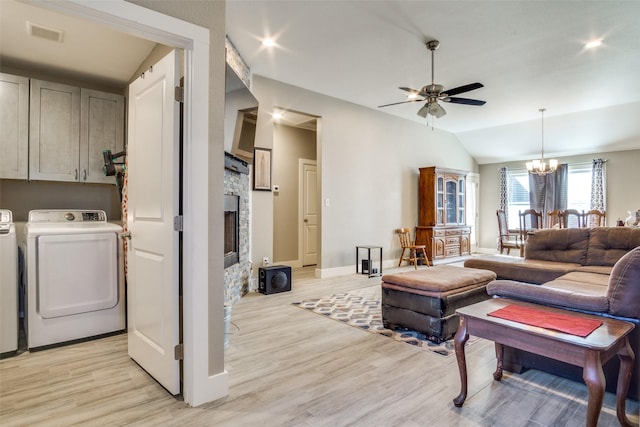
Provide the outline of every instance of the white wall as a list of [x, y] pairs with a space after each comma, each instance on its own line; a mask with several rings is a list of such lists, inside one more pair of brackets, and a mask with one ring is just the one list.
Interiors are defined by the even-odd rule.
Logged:
[[[560, 163], [589, 163], [594, 159], [601, 158], [606, 159], [606, 198], [607, 226], [615, 226], [615, 222], [620, 216], [623, 220], [627, 215], [627, 211], [634, 211], [640, 208], [640, 195], [638, 167], [640, 163], [640, 150], [632, 150], [606, 153], [597, 153], [585, 155], [568, 157], [557, 157]], [[499, 206], [499, 168], [504, 165], [512, 169], [524, 169], [524, 161], [488, 164], [480, 166], [481, 181], [480, 186], [480, 213], [479, 217], [480, 247], [494, 250], [496, 246], [497, 228], [496, 210]]]
[[[435, 165], [477, 172], [477, 165], [454, 135], [420, 124], [330, 97], [254, 75], [252, 90], [260, 104], [256, 136], [256, 147], [273, 148], [273, 125], [270, 114], [274, 107], [281, 107], [321, 117], [319, 126], [318, 165], [322, 206], [320, 249], [321, 253], [320, 266], [322, 275], [348, 272], [355, 263], [355, 245], [369, 244], [383, 246], [384, 259], [396, 259], [399, 255], [397, 239], [392, 230], [401, 226], [414, 227], [417, 223], [418, 167]], [[273, 192], [253, 192], [252, 221], [252, 255], [254, 263], [266, 256], [273, 260]], [[324, 203], [328, 198], [329, 206]]]

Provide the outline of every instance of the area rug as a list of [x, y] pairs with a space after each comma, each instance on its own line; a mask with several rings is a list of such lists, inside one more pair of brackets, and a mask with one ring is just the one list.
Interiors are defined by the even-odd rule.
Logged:
[[[370, 295], [365, 292], [356, 293], [337, 293], [326, 297], [309, 299], [292, 303], [296, 306], [341, 322], [368, 332], [379, 334], [424, 350], [430, 351], [443, 356], [455, 355], [453, 339], [438, 344], [427, 339], [424, 334], [413, 330], [403, 328], [397, 329], [388, 329], [383, 326], [381, 311], [381, 303], [378, 297]], [[467, 345], [476, 340], [471, 336]]]

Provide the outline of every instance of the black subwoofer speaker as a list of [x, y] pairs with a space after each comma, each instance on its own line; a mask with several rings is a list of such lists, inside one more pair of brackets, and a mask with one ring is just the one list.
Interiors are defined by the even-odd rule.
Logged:
[[275, 265], [273, 266], [263, 267], [259, 268], [259, 291], [262, 293], [267, 295], [291, 290], [291, 266]]

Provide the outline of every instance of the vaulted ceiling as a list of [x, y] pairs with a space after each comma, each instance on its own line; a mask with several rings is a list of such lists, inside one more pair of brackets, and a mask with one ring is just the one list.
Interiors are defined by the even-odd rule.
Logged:
[[[431, 82], [431, 57], [424, 43], [435, 38], [441, 42], [435, 53], [435, 83], [451, 88], [474, 82], [482, 83], [484, 88], [458, 95], [487, 101], [482, 107], [443, 103], [448, 115], [438, 119], [424, 119], [416, 114], [422, 103], [410, 103], [378, 109], [384, 112], [453, 132], [479, 163], [524, 159], [540, 154], [541, 134], [540, 108], [545, 108], [545, 150], [552, 155], [569, 155], [640, 148], [640, 24], [640, 1], [407, 1], [326, 1], [226, 0], [227, 33], [254, 73], [374, 109], [380, 105], [406, 100], [406, 94], [397, 88], [405, 86], [418, 89]], [[595, 39], [603, 41], [599, 48], [586, 49], [584, 44]], [[266, 48], [260, 42], [269, 36], [276, 46]]]

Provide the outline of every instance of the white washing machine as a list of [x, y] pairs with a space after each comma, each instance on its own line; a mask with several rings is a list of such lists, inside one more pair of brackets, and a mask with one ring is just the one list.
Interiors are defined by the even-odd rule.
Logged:
[[17, 294], [18, 284], [17, 273], [18, 269], [17, 258], [17, 246], [15, 228], [10, 210], [0, 210], [0, 353], [4, 355], [17, 352], [18, 344], [18, 299]]
[[122, 271], [120, 234], [123, 227], [108, 222], [104, 210], [34, 210], [29, 212], [28, 222], [25, 224], [21, 243], [25, 259], [25, 303], [26, 307], [25, 326], [27, 347], [31, 349], [125, 330], [124, 280]]

